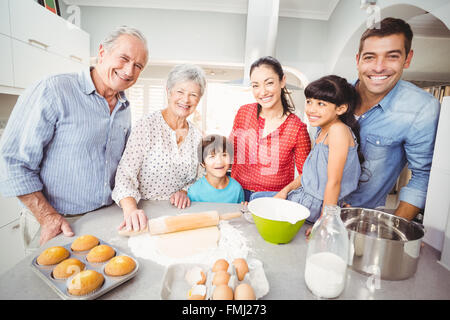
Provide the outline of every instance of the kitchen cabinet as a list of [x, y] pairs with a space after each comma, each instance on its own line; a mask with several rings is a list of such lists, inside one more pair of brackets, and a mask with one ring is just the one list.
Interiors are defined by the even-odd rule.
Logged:
[[0, 86], [13, 86], [14, 82], [13, 71], [11, 38], [4, 35], [0, 33], [0, 48], [2, 48], [0, 52]]
[[90, 38], [89, 34], [33, 1], [29, 0], [0, 0], [1, 17], [0, 28], [0, 35], [4, 35], [0, 40], [2, 47], [7, 49], [0, 54], [2, 70], [6, 70], [6, 74], [0, 76], [0, 92], [7, 93], [11, 88], [23, 89], [47, 75], [68, 72], [76, 72], [88, 66], [90, 62], [89, 51]]
[[62, 72], [75, 72], [84, 66], [80, 64], [80, 63], [66, 59], [59, 55], [47, 52], [41, 49], [13, 39], [12, 44], [14, 55], [13, 59], [14, 71], [14, 84], [16, 87], [25, 88], [45, 76]]
[[450, 150], [448, 147], [448, 138], [450, 135], [450, 95], [442, 99], [438, 126], [437, 131], [429, 181], [423, 223], [427, 231], [423, 240], [441, 252], [445, 241], [450, 245], [450, 231], [445, 235], [448, 216], [450, 209], [450, 200], [449, 196], [450, 186]]
[[10, 30], [9, 11], [9, 1], [7, 0], [0, 0], [0, 33], [6, 35], [10, 36]]

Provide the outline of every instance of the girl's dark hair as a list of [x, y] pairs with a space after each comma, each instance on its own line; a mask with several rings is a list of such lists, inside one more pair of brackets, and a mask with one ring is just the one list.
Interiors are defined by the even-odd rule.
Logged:
[[[280, 81], [283, 79], [284, 73], [280, 62], [276, 59], [270, 56], [266, 56], [260, 58], [253, 63], [250, 68], [250, 76], [255, 68], [263, 65], [270, 67], [278, 76]], [[283, 108], [283, 115], [290, 113], [294, 113], [295, 107], [292, 102], [293, 101], [288, 101], [287, 97], [289, 93], [285, 87], [283, 87], [281, 93], [281, 100]], [[259, 103], [257, 106], [257, 116], [259, 117], [261, 110], [261, 106]]]
[[348, 106], [347, 111], [343, 114], [339, 116], [339, 119], [351, 129], [355, 135], [357, 140], [358, 146], [357, 151], [360, 164], [364, 163], [364, 157], [360, 149], [360, 126], [354, 115], [356, 109], [361, 102], [360, 97], [354, 86], [347, 82], [347, 80], [341, 77], [334, 75], [328, 75], [310, 83], [304, 90], [305, 97], [330, 102], [338, 106], [345, 104]]
[[205, 163], [205, 159], [208, 155], [226, 152], [230, 155], [230, 161], [233, 161], [234, 148], [232, 142], [225, 137], [220, 135], [213, 134], [207, 136], [203, 138], [198, 147], [198, 158], [200, 163]]

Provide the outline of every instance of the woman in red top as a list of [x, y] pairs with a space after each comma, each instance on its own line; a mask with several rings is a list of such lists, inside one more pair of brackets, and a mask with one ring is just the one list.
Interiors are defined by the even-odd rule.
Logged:
[[299, 174], [301, 174], [303, 165], [311, 149], [310, 139], [306, 126], [294, 113], [295, 107], [287, 101], [286, 79], [280, 63], [273, 57], [268, 56], [259, 59], [253, 63], [250, 69], [250, 78], [253, 94], [257, 103], [244, 105], [238, 110], [230, 137], [234, 144], [234, 161], [232, 167], [231, 176], [241, 184], [245, 193], [245, 201], [249, 201], [251, 193], [259, 191], [280, 191], [294, 179], [294, 166], [296, 166]]

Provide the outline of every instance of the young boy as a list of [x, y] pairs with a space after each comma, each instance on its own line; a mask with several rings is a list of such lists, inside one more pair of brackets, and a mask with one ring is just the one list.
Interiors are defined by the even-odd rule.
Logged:
[[206, 171], [206, 175], [194, 183], [188, 190], [188, 196], [191, 201], [206, 202], [235, 203], [240, 203], [244, 201], [244, 191], [240, 184], [234, 179], [226, 175], [233, 157], [233, 145], [225, 137], [218, 135], [209, 135], [203, 139], [199, 147], [199, 154], [201, 151], [201, 165]]

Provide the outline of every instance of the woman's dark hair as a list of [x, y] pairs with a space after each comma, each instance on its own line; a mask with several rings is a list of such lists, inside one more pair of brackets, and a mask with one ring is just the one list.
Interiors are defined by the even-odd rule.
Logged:
[[359, 161], [362, 165], [364, 161], [364, 157], [360, 149], [360, 127], [358, 122], [354, 116], [355, 111], [361, 101], [360, 97], [354, 86], [347, 82], [347, 80], [341, 77], [334, 75], [327, 75], [311, 83], [305, 88], [304, 93], [306, 98], [311, 98], [326, 101], [334, 104], [338, 106], [345, 104], [348, 106], [347, 110], [344, 114], [339, 115], [339, 119], [351, 129], [355, 135], [358, 145], [357, 149]]
[[227, 152], [230, 156], [230, 161], [233, 161], [234, 148], [232, 142], [225, 137], [220, 135], [213, 134], [207, 136], [203, 138], [198, 147], [198, 156], [199, 162], [203, 164], [205, 163], [205, 159], [208, 155]]
[[[284, 74], [281, 64], [278, 60], [270, 56], [266, 56], [260, 58], [253, 63], [250, 68], [250, 76], [252, 73], [255, 67], [266, 66], [271, 68], [278, 76], [280, 81], [282, 81]], [[281, 91], [281, 100], [283, 108], [283, 115], [290, 113], [294, 113], [295, 107], [293, 103], [288, 101], [287, 96], [290, 94], [284, 86]], [[259, 103], [257, 106], [257, 116], [259, 117], [261, 110], [261, 106]]]

